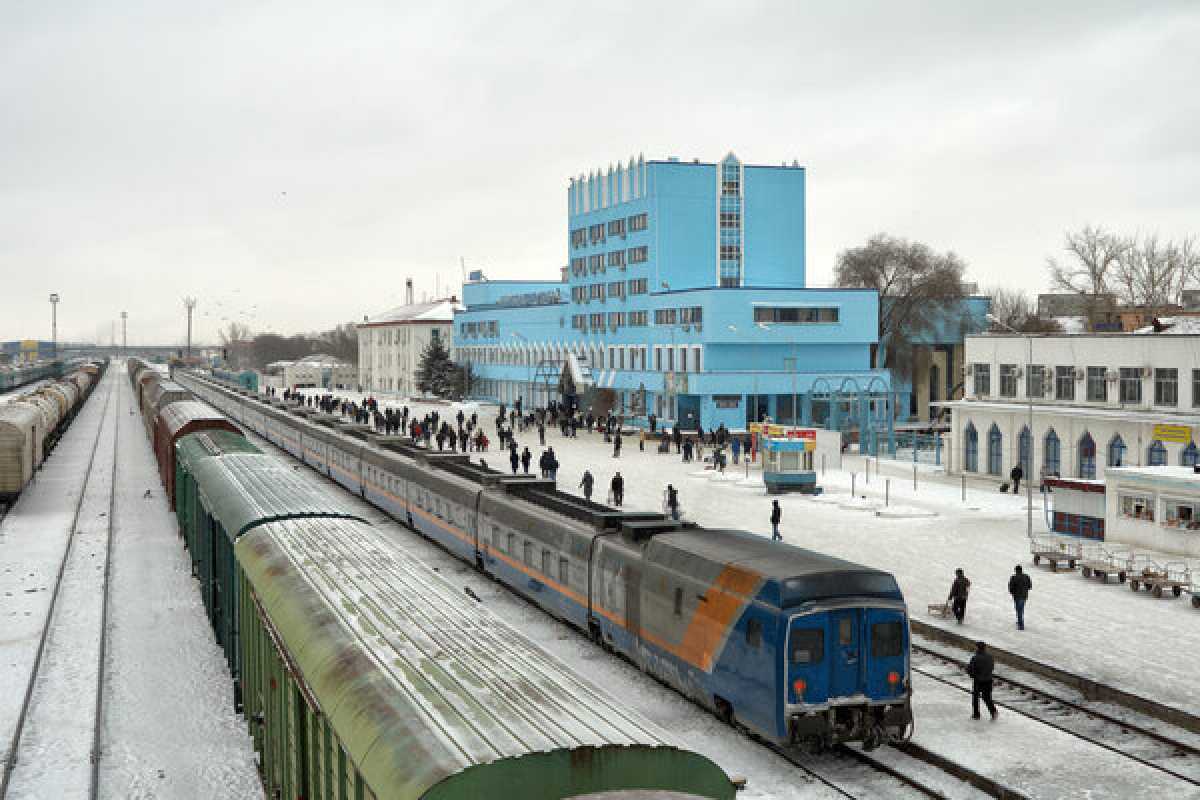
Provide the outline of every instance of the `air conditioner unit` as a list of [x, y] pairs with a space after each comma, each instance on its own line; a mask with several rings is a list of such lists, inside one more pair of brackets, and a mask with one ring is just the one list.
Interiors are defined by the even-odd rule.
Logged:
[[1083, 380], [1086, 376], [1086, 369], [1077, 367], [1074, 370], [1073, 374], [1074, 380], [1079, 381]]
[[1146, 366], [1141, 369], [1141, 378], [1149, 378], [1153, 376], [1153, 367]]

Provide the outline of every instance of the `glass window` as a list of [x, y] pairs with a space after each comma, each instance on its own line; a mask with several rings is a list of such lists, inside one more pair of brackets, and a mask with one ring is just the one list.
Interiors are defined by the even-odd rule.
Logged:
[[674, 591], [674, 613], [677, 617], [682, 615], [682, 609], [683, 591], [681, 587], [676, 587]]
[[1031, 450], [1032, 438], [1028, 426], [1024, 426], [1021, 431], [1018, 438], [1018, 460], [1024, 476], [1028, 480], [1032, 478], [1031, 463]]
[[989, 430], [988, 435], [988, 450], [987, 454], [988, 462], [988, 473], [994, 475], [1001, 475], [1002, 471], [1002, 434], [994, 423]]
[[1178, 368], [1155, 368], [1154, 373], [1154, 404], [1162, 406], [1176, 406], [1178, 402]]
[[761, 646], [762, 638], [762, 624], [760, 620], [756, 618], [751, 618], [748, 622], [746, 630], [746, 639], [747, 645], [753, 648], [757, 648]]
[[1096, 475], [1096, 448], [1094, 440], [1089, 433], [1085, 433], [1080, 439], [1078, 453], [1078, 477], [1082, 479], [1095, 479]]
[[1147, 462], [1149, 466], [1165, 466], [1167, 461], [1166, 449], [1162, 442], [1155, 440], [1150, 446], [1148, 452], [1148, 460]]
[[1122, 516], [1132, 518], [1153, 521], [1154, 517], [1153, 508], [1153, 498], [1147, 495], [1133, 494], [1123, 494], [1119, 496], [1120, 512]]
[[990, 364], [975, 364], [973, 371], [973, 386], [975, 395], [986, 396], [990, 394]]
[[1119, 402], [1123, 404], [1142, 404], [1142, 384], [1140, 368], [1132, 367], [1122, 367], [1119, 371]]
[[1181, 465], [1195, 467], [1200, 461], [1200, 452], [1194, 442], [1189, 442], [1188, 446], [1181, 452]]
[[1051, 429], [1046, 435], [1043, 450], [1044, 461], [1043, 466], [1047, 475], [1052, 476], [1057, 476], [1060, 472], [1060, 441], [1055, 432]]
[[846, 646], [853, 644], [853, 620], [849, 617], [842, 617], [839, 621], [838, 631], [839, 641], [839, 645]]
[[1167, 527], [1174, 527], [1192, 530], [1200, 529], [1200, 515], [1198, 515], [1200, 504], [1194, 501], [1165, 499], [1163, 525]]
[[903, 655], [903, 633], [901, 623], [896, 621], [873, 624], [871, 630], [871, 657], [891, 657]]
[[1045, 393], [1045, 377], [1046, 367], [1041, 365], [1031, 365], [1026, 376], [1026, 396], [1031, 398], [1038, 397], [1042, 397]]
[[978, 472], [978, 439], [977, 432], [973, 424], [969, 423], [964, 434], [964, 471]]
[[819, 664], [823, 659], [823, 631], [808, 629], [793, 629], [790, 634], [789, 645], [789, 660], [794, 665], [800, 665]]
[[1195, 408], [1200, 408], [1200, 369], [1192, 369], [1192, 406]]
[[1075, 396], [1075, 389], [1074, 368], [1070, 366], [1055, 366], [1055, 396], [1057, 400], [1073, 401]]
[[1110, 441], [1108, 447], [1108, 455], [1107, 462], [1108, 466], [1117, 467], [1121, 467], [1123, 463], [1126, 446], [1120, 435], [1114, 435]]
[[1105, 376], [1106, 371], [1104, 367], [1089, 366], [1087, 369], [1087, 389], [1086, 398], [1088, 402], [1107, 402], [1107, 386]]
[[1017, 367], [1013, 364], [1001, 364], [999, 369], [1000, 383], [999, 392], [1001, 397], [1015, 397], [1017, 392]]

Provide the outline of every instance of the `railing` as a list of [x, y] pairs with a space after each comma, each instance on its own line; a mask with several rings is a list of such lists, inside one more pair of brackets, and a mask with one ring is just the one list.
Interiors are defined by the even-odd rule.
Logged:
[[[941, 435], [903, 431], [896, 431], [895, 436], [895, 452], [891, 457], [899, 461], [907, 461], [938, 465], [942, 464], [943, 441]], [[886, 447], [880, 447], [880, 455], [886, 455]]]

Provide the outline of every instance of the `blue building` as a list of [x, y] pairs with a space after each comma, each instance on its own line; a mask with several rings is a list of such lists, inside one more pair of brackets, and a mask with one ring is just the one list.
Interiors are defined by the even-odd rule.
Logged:
[[636, 160], [571, 180], [567, 194], [567, 264], [557, 281], [470, 281], [463, 287], [464, 310], [455, 315], [454, 344], [457, 358], [470, 362], [478, 379], [472, 393], [483, 399], [539, 405], [564, 395], [598, 411], [613, 409], [635, 419], [654, 414], [666, 425], [740, 428], [768, 416], [780, 423], [822, 423], [832, 414], [836, 428], [870, 411], [845, 399], [863, 389], [883, 398], [891, 393], [888, 372], [871, 368], [871, 347], [877, 343], [879, 299], [875, 290], [805, 288], [806, 175], [802, 167], [747, 165], [731, 153], [717, 163]]

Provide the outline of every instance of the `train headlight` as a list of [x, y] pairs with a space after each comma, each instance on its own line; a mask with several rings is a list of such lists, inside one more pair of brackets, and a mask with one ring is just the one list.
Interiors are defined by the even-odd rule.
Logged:
[[901, 677], [899, 673], [893, 671], [888, 673], [887, 679], [888, 684], [895, 690], [901, 682]]
[[803, 679], [799, 678], [793, 682], [793, 688], [798, 699], [802, 699], [804, 691], [806, 690], [807, 686], [806, 682]]

